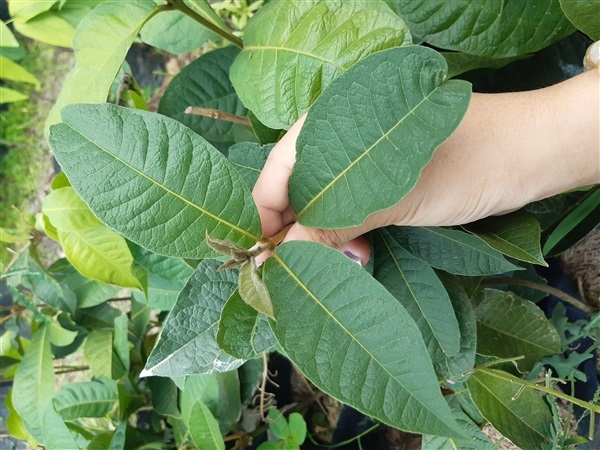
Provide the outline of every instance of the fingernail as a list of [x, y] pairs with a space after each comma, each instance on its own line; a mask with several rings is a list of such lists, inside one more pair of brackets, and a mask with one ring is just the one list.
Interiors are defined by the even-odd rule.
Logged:
[[584, 60], [584, 66], [585, 70], [589, 70], [593, 68], [596, 68], [600, 66], [600, 41], [597, 41], [589, 47], [586, 53]]
[[362, 267], [362, 265], [359, 257], [348, 250], [344, 250], [343, 253], [343, 254], [351, 260], [355, 262], [360, 266]]

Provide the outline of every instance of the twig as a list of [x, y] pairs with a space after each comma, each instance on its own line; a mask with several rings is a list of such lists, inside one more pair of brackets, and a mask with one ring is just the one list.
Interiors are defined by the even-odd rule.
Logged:
[[262, 378], [260, 390], [259, 406], [259, 410], [261, 418], [261, 420], [266, 421], [266, 416], [264, 413], [264, 402], [265, 396], [266, 386], [268, 375], [268, 361], [267, 356], [265, 351], [262, 355], [263, 363], [264, 367], [263, 368]]
[[594, 308], [567, 294], [553, 287], [527, 280], [511, 278], [490, 278], [482, 281], [481, 286], [497, 286], [508, 285], [521, 286], [537, 290], [554, 296], [589, 314], [594, 313]]
[[0, 325], [2, 325], [6, 322], [11, 318], [16, 315], [19, 311], [15, 311], [17, 310], [13, 311], [9, 314], [1, 318], [0, 319]]
[[78, 367], [73, 367], [69, 369], [61, 370], [56, 371], [55, 374], [58, 375], [75, 372], [88, 370], [91, 368], [88, 366], [80, 366]]
[[211, 22], [186, 5], [183, 0], [166, 0], [168, 4], [174, 9], [178, 10], [190, 17], [216, 34], [231, 42], [239, 48], [243, 48], [243, 41], [226, 30]]
[[17, 252], [11, 249], [6, 248], [8, 249], [6, 250], [11, 250], [12, 255], [13, 253], [13, 257], [11, 260], [7, 265], [1, 275], [5, 275], [16, 262], [21, 255], [28, 249], [31, 244], [29, 241], [22, 249]]
[[239, 116], [214, 109], [210, 109], [206, 108], [190, 106], [184, 110], [185, 114], [197, 115], [211, 118], [217, 120], [221, 120], [244, 125], [251, 126], [249, 119]]

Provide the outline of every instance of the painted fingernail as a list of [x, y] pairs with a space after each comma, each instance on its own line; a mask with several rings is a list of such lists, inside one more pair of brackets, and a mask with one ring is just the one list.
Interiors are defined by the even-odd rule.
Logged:
[[362, 265], [359, 257], [354, 254], [348, 250], [344, 250], [343, 253], [343, 254], [351, 260], [355, 262], [360, 266], [362, 267]]

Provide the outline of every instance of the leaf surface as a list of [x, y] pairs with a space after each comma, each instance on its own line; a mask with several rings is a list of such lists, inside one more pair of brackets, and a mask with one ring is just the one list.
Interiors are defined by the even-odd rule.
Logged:
[[392, 426], [417, 433], [434, 430], [441, 436], [460, 436], [461, 432], [440, 392], [432, 364], [418, 328], [404, 307], [367, 273], [338, 251], [316, 243], [296, 241], [283, 244], [265, 264], [265, 281], [271, 293], [276, 321], [271, 323], [274, 334], [288, 357], [317, 387], [341, 401]]
[[64, 420], [74, 420], [84, 417], [105, 417], [115, 406], [118, 401], [118, 396], [116, 391], [107, 384], [94, 381], [87, 382], [69, 383], [64, 385], [53, 399], [54, 408]]
[[227, 353], [237, 358], [247, 360], [259, 357], [263, 352], [268, 350], [274, 346], [276, 342], [266, 317], [244, 302], [236, 291], [227, 301], [223, 309], [219, 323], [217, 337], [217, 341], [220, 348]]
[[186, 114], [185, 110], [191, 106], [217, 110], [238, 116], [245, 116], [247, 111], [235, 91], [229, 78], [230, 68], [239, 51], [236, 47], [231, 46], [212, 51], [203, 55], [184, 68], [180, 73], [175, 76], [167, 88], [160, 102], [158, 112], [177, 120], [195, 131], [210, 142], [233, 142], [237, 136], [244, 136], [248, 141], [251, 136], [244, 126], [227, 121], [191, 114]]
[[511, 377], [508, 373], [492, 369], [486, 369], [486, 373], [478, 371], [472, 374], [467, 383], [468, 389], [477, 407], [484, 417], [492, 423], [503, 435], [507, 437], [519, 447], [537, 449], [552, 441], [548, 431], [552, 420], [552, 415], [544, 399], [534, 391], [526, 389], [518, 394], [520, 385], [493, 375], [497, 373]]
[[144, 372], [145, 375], [170, 376], [183, 376], [193, 374], [206, 374], [218, 371], [228, 371], [239, 367], [243, 362], [228, 355], [218, 348], [216, 337], [221, 312], [227, 300], [237, 288], [238, 271], [228, 270], [217, 272], [220, 262], [215, 260], [204, 260], [199, 265], [185, 287], [166, 320], [156, 346], [148, 358]]
[[385, 0], [407, 24], [413, 35], [437, 47], [478, 55], [497, 58], [520, 55], [537, 51], [566, 36], [574, 31], [572, 26], [561, 11], [558, 0], [550, 0], [543, 2], [536, 0], [523, 0], [516, 2], [508, 0], [454, 0], [450, 1], [438, 0]]
[[464, 439], [458, 439], [424, 435], [422, 441], [422, 450], [495, 450], [497, 447], [481, 430], [473, 421], [470, 417], [461, 410], [456, 408], [450, 408], [455, 419], [464, 429], [468, 438]]
[[238, 171], [242, 177], [248, 188], [252, 190], [259, 176], [274, 145], [272, 144], [261, 146], [255, 143], [247, 142], [236, 144], [229, 149], [228, 159]]
[[250, 193], [236, 171], [217, 150], [196, 134], [175, 120], [156, 114], [106, 104], [102, 105], [73, 105], [62, 110], [65, 123], [54, 126], [51, 131], [50, 142], [56, 157], [77, 192], [87, 203], [98, 218], [124, 236], [153, 252], [165, 255], [200, 259], [213, 254], [203, 241], [207, 229], [212, 237], [231, 240], [240, 246], [251, 247], [261, 236], [260, 219]]
[[477, 353], [505, 358], [524, 355], [524, 359], [515, 362], [521, 371], [529, 371], [537, 360], [544, 356], [560, 353], [561, 345], [559, 334], [543, 313], [536, 305], [509, 292], [486, 289], [474, 299], [474, 307], [477, 323]]
[[527, 58], [528, 55], [514, 57], [500, 58], [495, 58], [485, 57], [459, 52], [441, 52], [448, 65], [448, 71], [447, 78], [454, 78], [464, 73], [477, 69], [495, 69], [504, 67], [514, 61]]
[[600, 20], [597, 19], [600, 17], [600, 2], [593, 0], [560, 0], [560, 5], [564, 13], [571, 23], [578, 29], [582, 31], [594, 40], [600, 40]]
[[0, 54], [0, 78], [13, 81], [27, 83], [35, 85], [39, 90], [40, 84], [38, 79], [32, 74], [27, 70], [18, 64], [5, 57]]
[[397, 242], [414, 255], [434, 267], [454, 274], [470, 276], [491, 275], [517, 270], [518, 267], [509, 262], [497, 251], [491, 248], [480, 239], [461, 231], [435, 227], [388, 227], [387, 229]]
[[263, 7], [249, 22], [244, 35], [244, 49], [231, 68], [231, 79], [236, 91], [244, 103], [263, 124], [273, 129], [289, 129], [329, 85], [336, 78], [356, 62], [370, 54], [388, 48], [409, 44], [410, 36], [405, 24], [382, 3], [365, 0], [342, 1], [336, 0], [310, 0], [299, 2], [272, 1]]
[[50, 125], [60, 122], [60, 112], [67, 105], [75, 103], [105, 103], [114, 80], [125, 58], [126, 54], [145, 22], [155, 14], [156, 3], [152, 0], [133, 0], [122, 4], [110, 3], [104, 3], [95, 8], [81, 22], [73, 41], [73, 47], [75, 52], [76, 64], [65, 80], [61, 92], [48, 117], [45, 130], [47, 135]]
[[509, 214], [496, 217], [486, 218], [464, 226], [466, 230], [477, 236], [493, 248], [510, 257], [523, 261], [546, 266], [540, 245], [541, 230], [538, 222], [532, 214], [522, 210]]
[[17, 369], [13, 383], [12, 400], [16, 411], [22, 419], [27, 429], [36, 439], [41, 440], [42, 435], [43, 415], [46, 408], [51, 403], [55, 388], [55, 380], [48, 329], [42, 326], [32, 338], [31, 342]]
[[418, 326], [433, 362], [440, 362], [458, 353], [460, 345], [460, 337], [459, 326], [449, 297], [444, 287], [431, 267], [426, 263], [412, 255], [401, 247], [386, 230], [380, 230], [375, 234], [374, 247], [375, 260], [373, 277], [378, 281], [404, 306]]
[[19, 47], [19, 43], [10, 29], [5, 23], [4, 21], [0, 21], [0, 47], [6, 47], [17, 48]]
[[448, 138], [461, 121], [470, 100], [470, 83], [457, 80], [444, 81], [447, 65], [438, 53], [425, 47], [411, 46], [381, 51], [357, 63], [342, 76], [334, 81], [319, 98], [309, 112], [296, 143], [297, 155], [290, 181], [290, 203], [300, 223], [307, 226], [330, 229], [360, 225], [371, 213], [391, 207], [412, 190], [422, 170], [429, 162], [436, 148]]
[[225, 446], [219, 428], [219, 424], [205, 404], [200, 400], [193, 405], [188, 424], [190, 435], [195, 445], [199, 448], [209, 450], [224, 450]]

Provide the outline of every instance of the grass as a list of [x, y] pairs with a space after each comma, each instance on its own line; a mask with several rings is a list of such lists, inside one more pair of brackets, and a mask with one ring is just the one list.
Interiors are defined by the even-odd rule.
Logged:
[[[43, 135], [44, 122], [58, 94], [62, 80], [72, 65], [73, 57], [70, 51], [41, 43], [34, 42], [26, 44], [27, 54], [20, 64], [36, 76], [41, 82], [41, 88], [38, 92], [32, 88], [28, 90], [30, 99], [10, 104], [0, 114], [0, 144], [7, 152], [0, 156], [0, 227], [17, 230], [19, 234], [28, 232], [35, 219], [35, 214], [40, 208], [40, 201], [52, 171], [52, 160], [48, 146]], [[3, 245], [0, 254], [0, 262], [5, 265], [12, 257]], [[29, 88], [21, 83], [18, 88], [22, 91]]]

